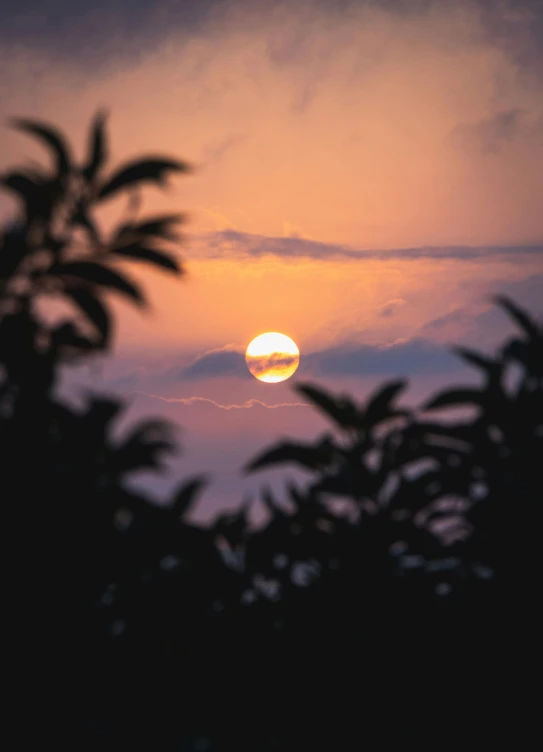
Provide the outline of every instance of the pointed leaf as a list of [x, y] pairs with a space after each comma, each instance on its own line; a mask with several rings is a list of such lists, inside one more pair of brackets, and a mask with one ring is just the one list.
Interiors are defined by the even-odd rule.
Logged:
[[89, 183], [93, 183], [100, 169], [107, 160], [107, 149], [105, 128], [106, 112], [100, 112], [96, 115], [91, 128], [89, 150], [89, 156], [86, 164], [82, 169], [82, 174]]
[[501, 369], [501, 364], [494, 359], [485, 356], [470, 349], [462, 347], [453, 347], [452, 350], [461, 358], [475, 365], [491, 375], [497, 372]]
[[172, 172], [188, 172], [190, 167], [184, 162], [163, 158], [140, 160], [126, 164], [117, 171], [102, 187], [98, 194], [99, 199], [105, 198], [117, 192], [118, 190], [130, 188], [144, 181], [151, 181], [160, 184], [164, 182], [167, 173]]
[[170, 214], [168, 215], [161, 215], [149, 218], [142, 222], [138, 223], [129, 223], [121, 227], [117, 233], [116, 240], [119, 240], [125, 234], [131, 234], [149, 236], [174, 241], [178, 239], [177, 233], [172, 226], [184, 222], [185, 218], [183, 214]]
[[445, 407], [456, 407], [468, 404], [480, 406], [485, 406], [487, 401], [485, 394], [475, 389], [458, 389], [444, 392], [431, 399], [423, 408], [425, 410], [430, 410]]
[[505, 309], [521, 328], [530, 338], [535, 339], [541, 338], [542, 332], [535, 322], [531, 319], [528, 313], [524, 311], [506, 296], [496, 296], [495, 299], [498, 305]]
[[82, 423], [78, 428], [79, 435], [84, 438], [85, 442], [99, 448], [102, 454], [109, 443], [108, 434], [112, 424], [119, 415], [123, 407], [122, 402], [102, 397], [96, 397], [91, 395], [89, 399], [89, 406], [87, 412], [81, 417]]
[[175, 443], [172, 437], [174, 429], [173, 424], [166, 420], [160, 419], [149, 419], [142, 422], [135, 427], [130, 435], [128, 441], [136, 441], [142, 443], [149, 443], [157, 441], [168, 443], [175, 449]]
[[54, 347], [59, 348], [67, 347], [85, 351], [93, 350], [96, 346], [95, 343], [90, 340], [79, 332], [76, 326], [71, 322], [66, 322], [56, 327], [52, 333], [52, 340]]
[[100, 333], [104, 344], [109, 341], [110, 331], [110, 318], [107, 310], [99, 298], [87, 289], [80, 287], [66, 290], [68, 296], [69, 295], [94, 325]]
[[295, 506], [299, 508], [299, 507], [304, 505], [308, 500], [307, 496], [300, 492], [300, 491], [294, 483], [290, 482], [286, 484], [290, 499], [294, 502]]
[[284, 514], [277, 503], [269, 487], [265, 487], [261, 492], [261, 497], [262, 501], [267, 508], [273, 517], [279, 516], [283, 516]]
[[399, 392], [405, 388], [407, 384], [406, 380], [401, 379], [387, 384], [380, 389], [372, 396], [371, 396], [367, 405], [364, 417], [364, 421], [367, 425], [372, 426], [385, 418], [390, 417], [390, 404]]
[[81, 261], [55, 265], [51, 271], [54, 275], [75, 277], [82, 280], [100, 285], [105, 287], [114, 289], [126, 295], [139, 304], [143, 304], [144, 300], [143, 296], [139, 288], [115, 271], [103, 265], [93, 262]]
[[181, 268], [174, 257], [169, 254], [152, 248], [146, 247], [138, 243], [134, 243], [126, 246], [112, 249], [113, 254], [132, 260], [136, 260], [145, 261], [160, 267], [166, 270], [181, 273]]
[[114, 418], [118, 415], [122, 408], [122, 404], [116, 400], [97, 397], [93, 397], [90, 402], [90, 406], [86, 416], [86, 418], [92, 420], [93, 423], [103, 429], [108, 426]]
[[290, 462], [298, 464], [309, 469], [319, 469], [327, 465], [330, 461], [335, 450], [333, 446], [327, 439], [315, 445], [310, 445], [291, 442], [284, 442], [269, 450], [261, 454], [246, 467], [246, 471], [250, 472], [271, 465], [286, 463]]
[[543, 374], [543, 338], [538, 340], [524, 341], [516, 339], [507, 343], [503, 350], [503, 357], [514, 360], [523, 365], [527, 372], [529, 374], [540, 378]]
[[176, 493], [173, 500], [172, 509], [176, 516], [181, 519], [188, 513], [195, 502], [200, 491], [207, 484], [207, 478], [204, 476], [196, 476], [185, 483]]
[[77, 208], [77, 210], [74, 214], [72, 220], [74, 224], [83, 227], [87, 232], [92, 243], [97, 247], [101, 247], [101, 240], [99, 231], [97, 226], [89, 214], [84, 204], [82, 202]]
[[26, 233], [22, 233], [17, 228], [13, 228], [5, 232], [3, 237], [0, 236], [0, 279], [7, 279], [13, 275], [25, 257], [31, 252], [31, 248], [29, 247]]
[[117, 472], [126, 472], [144, 468], [157, 469], [161, 467], [161, 455], [174, 453], [178, 447], [172, 437], [172, 425], [166, 421], [160, 420], [148, 420], [136, 426], [128, 437], [115, 453], [112, 465]]
[[34, 200], [43, 184], [36, 176], [29, 175], [28, 173], [14, 171], [3, 176], [1, 180], [3, 185], [9, 188], [20, 196], [24, 201], [28, 203]]
[[318, 407], [339, 426], [342, 428], [350, 428], [357, 424], [357, 411], [355, 405], [348, 398], [341, 398], [337, 399], [323, 389], [309, 384], [297, 385], [296, 389]]
[[57, 173], [59, 177], [65, 177], [68, 173], [70, 169], [70, 161], [69, 151], [62, 135], [57, 129], [39, 122], [25, 119], [16, 119], [12, 121], [14, 127], [32, 134], [43, 140], [52, 150], [56, 160]]

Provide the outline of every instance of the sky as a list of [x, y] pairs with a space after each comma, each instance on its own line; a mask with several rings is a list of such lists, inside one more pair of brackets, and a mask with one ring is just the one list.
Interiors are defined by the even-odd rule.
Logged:
[[[162, 498], [182, 476], [207, 471], [211, 481], [196, 512], [202, 519], [257, 495], [263, 483], [281, 489], [285, 471], [246, 478], [240, 471], [250, 457], [282, 436], [315, 437], [326, 425], [293, 390], [294, 382], [311, 381], [362, 399], [386, 378], [412, 377], [407, 399], [416, 402], [447, 383], [471, 378], [449, 350], [457, 342], [492, 352], [509, 331], [505, 316], [492, 305], [491, 295], [505, 292], [541, 317], [543, 309], [543, 3], [539, 0], [380, 0], [262, 2], [258, 0], [103, 0], [75, 3], [65, 0], [24, 0], [0, 7], [0, 115], [39, 118], [60, 125], [83, 155], [90, 118], [100, 108], [108, 109], [112, 159], [115, 163], [146, 152], [177, 155], [195, 166], [193, 174], [175, 180], [167, 192], [146, 191], [145, 204], [149, 211], [182, 211], [187, 215], [182, 252], [186, 273], [181, 281], [157, 272], [143, 273], [152, 305], [146, 314], [114, 302], [119, 317], [114, 355], [67, 377], [70, 384], [89, 385], [123, 395], [129, 404], [126, 422], [158, 414], [177, 422], [183, 451], [164, 479], [138, 479]], [[249, 375], [242, 353], [253, 336], [272, 330], [290, 335], [300, 348], [300, 367], [293, 378], [281, 384], [262, 384]], [[0, 142], [0, 166], [41, 158], [41, 149], [19, 134], [4, 128]], [[101, 220], [107, 225], [123, 214], [122, 204], [107, 207]], [[0, 197], [0, 217], [14, 210], [7, 197]]]

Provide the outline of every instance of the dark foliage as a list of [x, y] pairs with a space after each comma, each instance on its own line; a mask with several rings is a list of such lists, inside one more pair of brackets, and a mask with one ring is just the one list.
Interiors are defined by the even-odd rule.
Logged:
[[[257, 750], [387, 748], [391, 743], [440, 745], [469, 733], [472, 747], [502, 728], [521, 694], [524, 730], [534, 708], [523, 686], [537, 677], [540, 637], [543, 422], [543, 328], [511, 300], [496, 301], [518, 326], [518, 335], [492, 357], [458, 348], [457, 353], [481, 373], [480, 387], [445, 390], [416, 411], [397, 406], [405, 382], [387, 383], [362, 405], [309, 384], [298, 388], [330, 420], [330, 433], [309, 444], [284, 442], [251, 461], [248, 471], [293, 462], [311, 473], [307, 488], [288, 487], [284, 500], [262, 492], [270, 517], [262, 530], [251, 530], [245, 506], [203, 529], [185, 521], [205, 479], [192, 477], [163, 507], [127, 489], [129, 473], [144, 468], [160, 471], [164, 456], [176, 449], [172, 426], [158, 420], [140, 424], [119, 439], [114, 429], [123, 406], [116, 400], [94, 394], [78, 410], [56, 395], [59, 368], [108, 349], [113, 335], [108, 295], [115, 292], [144, 307], [144, 291], [125, 273], [124, 261], [142, 261], [180, 275], [177, 225], [182, 216], [138, 217], [134, 211], [106, 237], [94, 219], [94, 210], [104, 199], [135, 190], [146, 180], [160, 185], [171, 172], [187, 172], [184, 162], [155, 157], [136, 161], [108, 173], [105, 116], [99, 113], [91, 129], [89, 153], [83, 165], [76, 164], [62, 134], [40, 123], [15, 120], [15, 126], [45, 142], [53, 157], [51, 170], [17, 170], [2, 176], [3, 185], [20, 199], [20, 217], [0, 237], [0, 428], [7, 569], [6, 576], [7, 654], [18, 666], [9, 684], [23, 718], [18, 730], [21, 749], [37, 738], [60, 749]], [[43, 316], [43, 303], [62, 299], [71, 306], [71, 315]]]

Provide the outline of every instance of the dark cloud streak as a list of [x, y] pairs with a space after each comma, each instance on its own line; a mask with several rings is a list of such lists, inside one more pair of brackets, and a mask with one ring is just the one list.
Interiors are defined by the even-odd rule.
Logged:
[[0, 4], [0, 42], [4, 41], [46, 52], [50, 57], [59, 59], [68, 58], [75, 63], [94, 59], [98, 65], [106, 65], [116, 58], [138, 56], [150, 50], [175, 29], [179, 37], [199, 34], [213, 9], [229, 5], [228, 0], [161, 0], [159, 4], [154, 0], [96, 0], [92, 2], [74, 2], [70, 0], [21, 0], [21, 2]]
[[[215, 28], [228, 29], [228, 13], [236, 11], [235, 19], [257, 26], [260, 18], [271, 10], [269, 0], [138, 0], [95, 0], [91, 3], [68, 0], [22, 0], [0, 4], [0, 40], [40, 48], [55, 56], [83, 60], [92, 58], [99, 62], [121, 55], [139, 55], [153, 49], [160, 40], [170, 37], [174, 33], [179, 37], [190, 37], [201, 33], [211, 21]], [[474, 11], [488, 42], [501, 49], [521, 66], [543, 73], [543, 3], [539, 0], [459, 0], [458, 5]], [[278, 4], [273, 12], [294, 15], [304, 14], [307, 24], [314, 18], [348, 16], [356, 13], [361, 8], [379, 8], [395, 16], [412, 18], [426, 15], [443, 6], [442, 0], [357, 0], [304, 0], [303, 2]], [[278, 65], [287, 65], [304, 59], [304, 41], [294, 29], [290, 35], [286, 24], [283, 37], [268, 50], [269, 58]]]
[[484, 154], [497, 154], [520, 133], [524, 111], [519, 108], [512, 108], [497, 113], [491, 117], [484, 119], [477, 123], [459, 124], [453, 131], [451, 135], [454, 144], [462, 148], [466, 148], [471, 151], [480, 152]]
[[388, 375], [409, 376], [415, 374], [433, 374], [446, 373], [461, 367], [461, 363], [445, 348], [425, 339], [414, 339], [409, 341], [395, 344], [385, 348], [368, 345], [348, 346], [338, 346], [308, 355], [303, 361], [308, 372], [323, 375], [345, 376], [372, 375]]
[[[344, 344], [304, 355], [301, 359], [297, 375], [302, 378], [321, 375], [353, 376], [372, 375], [399, 375], [447, 373], [462, 366], [457, 358], [442, 347], [426, 339], [415, 339], [386, 347], [358, 344]], [[237, 377], [250, 378], [243, 353], [223, 351], [214, 351], [204, 355], [180, 374], [180, 380], [186, 380], [225, 377]]]
[[543, 244], [506, 246], [444, 246], [412, 247], [389, 249], [355, 249], [340, 245], [330, 244], [297, 237], [272, 237], [246, 233], [235, 230], [228, 229], [195, 238], [203, 255], [213, 258], [223, 258], [230, 253], [257, 258], [270, 255], [288, 259], [307, 258], [318, 260], [334, 259], [358, 261], [368, 259], [384, 260], [389, 259], [414, 260], [421, 259], [455, 259], [467, 261], [488, 258], [514, 258], [519, 260], [523, 256], [540, 256], [543, 260]]
[[262, 374], [274, 369], [280, 370], [290, 368], [298, 362], [298, 356], [295, 356], [284, 353], [275, 352], [267, 356], [249, 356], [248, 359], [251, 369], [254, 374]]
[[185, 380], [192, 379], [212, 378], [218, 376], [248, 377], [249, 374], [243, 353], [230, 350], [216, 350], [204, 354], [181, 372], [180, 377]]

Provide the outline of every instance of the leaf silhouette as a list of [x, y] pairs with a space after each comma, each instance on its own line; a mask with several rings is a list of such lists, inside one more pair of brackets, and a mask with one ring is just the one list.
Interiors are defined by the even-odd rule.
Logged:
[[15, 272], [24, 258], [32, 251], [28, 244], [26, 237], [15, 229], [12, 229], [4, 234], [4, 238], [0, 238], [0, 279], [9, 279]]
[[315, 446], [292, 442], [283, 442], [270, 450], [265, 452], [260, 455], [247, 466], [247, 471], [251, 472], [258, 469], [271, 465], [292, 462], [310, 469], [317, 469], [322, 467], [329, 463], [335, 450], [329, 439], [325, 438]]
[[116, 451], [113, 461], [113, 466], [117, 472], [127, 472], [133, 469], [140, 469], [144, 468], [157, 469], [161, 466], [161, 455], [174, 453], [176, 449], [176, 444], [172, 438], [172, 426], [164, 420], [148, 420], [135, 427], [128, 437]]
[[70, 170], [71, 162], [68, 148], [61, 133], [57, 129], [39, 122], [25, 119], [16, 119], [11, 121], [13, 126], [18, 129], [25, 131], [39, 138], [47, 144], [51, 149], [55, 157], [57, 173], [59, 177], [66, 177]]
[[13, 171], [2, 177], [2, 184], [19, 195], [27, 204], [34, 201], [39, 191], [43, 184], [41, 180], [35, 175], [19, 171]]
[[296, 389], [318, 407], [340, 427], [345, 429], [357, 425], [357, 413], [356, 406], [348, 399], [344, 398], [340, 400], [337, 399], [323, 389], [309, 384], [297, 385]]
[[76, 211], [73, 216], [73, 223], [82, 227], [86, 230], [91, 241], [96, 247], [101, 247], [101, 237], [97, 225], [93, 220], [84, 203], [81, 202], [78, 206]]
[[179, 274], [181, 272], [181, 268], [176, 259], [170, 254], [136, 243], [112, 249], [112, 253], [121, 257], [132, 260], [139, 260], [148, 262], [169, 271], [172, 271]]
[[207, 482], [206, 476], [197, 476], [190, 479], [182, 485], [180, 489], [176, 492], [173, 498], [172, 508], [175, 515], [180, 519], [184, 518], [196, 501], [198, 495]]
[[476, 366], [490, 375], [495, 375], [499, 373], [501, 369], [501, 364], [494, 359], [486, 357], [470, 349], [456, 346], [452, 349], [459, 357]]
[[110, 318], [106, 308], [98, 297], [86, 288], [78, 287], [78, 288], [67, 289], [67, 293], [95, 326], [101, 335], [104, 345], [109, 341], [110, 333]]
[[402, 379], [390, 383], [381, 388], [375, 395], [371, 397], [367, 405], [364, 417], [364, 422], [372, 426], [391, 415], [390, 404], [400, 391], [406, 388], [407, 382]]
[[144, 300], [143, 296], [139, 288], [115, 271], [103, 265], [94, 262], [82, 261], [54, 265], [52, 271], [55, 275], [72, 277], [116, 290], [129, 297], [138, 304], [143, 304]]
[[150, 181], [159, 184], [163, 184], [167, 174], [171, 172], [181, 172], [185, 173], [189, 171], [189, 166], [185, 163], [180, 161], [163, 158], [139, 160], [127, 164], [120, 168], [102, 187], [98, 193], [98, 198], [103, 199], [115, 193], [120, 190], [130, 188], [144, 181]]
[[273, 517], [281, 517], [285, 516], [283, 510], [281, 510], [270, 489], [267, 487], [262, 490], [261, 498], [264, 504]]
[[476, 405], [481, 407], [487, 405], [487, 400], [485, 394], [478, 389], [457, 389], [444, 392], [431, 399], [423, 408], [425, 410], [430, 410], [445, 407], [456, 407], [468, 404]]
[[119, 414], [121, 410], [122, 406], [117, 400], [101, 397], [91, 397], [89, 408], [88, 416], [94, 425], [98, 427], [100, 432], [104, 433], [106, 429]]
[[99, 112], [96, 116], [92, 124], [91, 128], [89, 148], [89, 155], [86, 164], [82, 169], [82, 174], [89, 183], [93, 183], [107, 159], [107, 146], [105, 128], [105, 124], [107, 116], [105, 112]]
[[516, 339], [509, 342], [503, 349], [503, 356], [507, 359], [515, 360], [537, 377], [541, 378], [543, 374], [543, 337], [542, 339], [528, 342]]
[[537, 339], [541, 337], [541, 333], [535, 322], [531, 319], [529, 315], [525, 312], [506, 296], [496, 296], [495, 299], [498, 305], [505, 309], [527, 335], [533, 339]]
[[52, 340], [54, 348], [67, 348], [85, 351], [91, 351], [94, 347], [94, 343], [80, 333], [75, 325], [71, 322], [67, 322], [60, 325], [53, 330], [52, 336]]
[[172, 226], [183, 222], [185, 218], [183, 214], [169, 214], [167, 215], [161, 215], [149, 218], [142, 222], [124, 226], [121, 230], [121, 234], [125, 230], [139, 234], [175, 241], [177, 238], [177, 234]]

